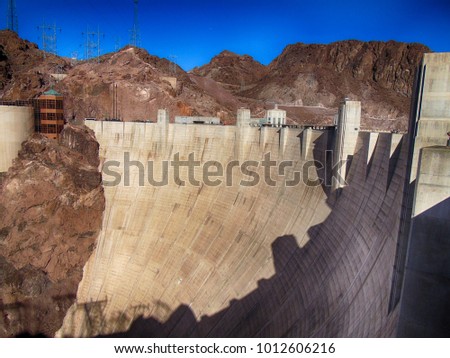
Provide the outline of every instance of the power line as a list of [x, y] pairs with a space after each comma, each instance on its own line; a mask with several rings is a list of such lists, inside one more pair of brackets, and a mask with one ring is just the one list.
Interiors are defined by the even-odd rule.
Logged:
[[104, 37], [104, 34], [100, 32], [99, 28], [99, 26], [97, 31], [90, 31], [88, 26], [87, 29], [86, 33], [83, 33], [83, 36], [85, 36], [85, 60], [89, 60], [93, 58], [97, 57], [97, 61], [99, 61], [101, 52], [100, 40], [103, 35]]
[[52, 25], [47, 25], [44, 20], [42, 25], [37, 27], [42, 31], [41, 38], [42, 36], [42, 48], [44, 52], [44, 58], [46, 57], [46, 53], [50, 53], [56, 55], [57, 55], [57, 31], [61, 32], [61, 28], [57, 28], [56, 24]]
[[79, 54], [78, 51], [74, 50], [76, 51], [72, 51], [70, 56], [70, 60], [72, 64], [73, 65], [74, 65], [78, 62], [79, 58]]
[[134, 2], [134, 19], [133, 26], [131, 32], [131, 44], [136, 47], [140, 46], [140, 34], [138, 17], [138, 4], [139, 0], [133, 0]]
[[78, 60], [78, 55], [79, 57], [78, 51], [72, 51], [71, 54], [71, 60], [75, 62], [79, 61]]
[[7, 22], [7, 28], [12, 31], [18, 33], [18, 20], [16, 8], [16, 4], [15, 0], [8, 0]]
[[122, 47], [121, 42], [121, 38], [119, 37], [115, 37], [115, 52], [119, 51]]

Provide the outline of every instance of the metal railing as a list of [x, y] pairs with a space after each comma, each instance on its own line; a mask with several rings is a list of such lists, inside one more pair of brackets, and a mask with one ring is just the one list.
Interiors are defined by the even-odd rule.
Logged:
[[21, 106], [23, 107], [34, 106], [34, 100], [24, 100], [8, 101], [0, 100], [0, 105], [3, 106]]

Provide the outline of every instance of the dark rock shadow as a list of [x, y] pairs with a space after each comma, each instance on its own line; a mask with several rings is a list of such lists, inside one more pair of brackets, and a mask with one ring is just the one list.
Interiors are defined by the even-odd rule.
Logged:
[[20, 301], [6, 304], [0, 301], [0, 332], [2, 337], [33, 338], [45, 338], [51, 336], [49, 332], [53, 332], [55, 327], [59, 327], [62, 323], [65, 313], [74, 302], [76, 297], [72, 294], [49, 296], [43, 295], [31, 298], [25, 298]]

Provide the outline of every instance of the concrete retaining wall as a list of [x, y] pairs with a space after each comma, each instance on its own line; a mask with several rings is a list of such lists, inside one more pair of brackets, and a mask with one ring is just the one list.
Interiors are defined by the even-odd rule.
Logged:
[[0, 172], [6, 172], [11, 165], [13, 160], [17, 155], [21, 147], [21, 143], [27, 139], [34, 131], [34, 123], [33, 110], [31, 107], [13, 106], [0, 106]]

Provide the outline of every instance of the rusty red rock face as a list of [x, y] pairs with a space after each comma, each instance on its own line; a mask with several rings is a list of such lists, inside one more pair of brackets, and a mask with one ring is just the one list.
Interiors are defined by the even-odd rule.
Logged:
[[63, 132], [59, 143], [36, 134], [23, 144], [21, 152], [8, 172], [4, 177], [0, 195], [0, 270], [3, 275], [0, 286], [1, 309], [4, 318], [0, 325], [0, 336], [13, 336], [24, 332], [52, 336], [61, 324], [65, 313], [74, 300], [84, 265], [95, 247], [96, 238], [101, 226], [105, 202], [101, 180], [101, 175], [98, 171], [98, 144], [92, 131], [83, 126], [67, 125]]

